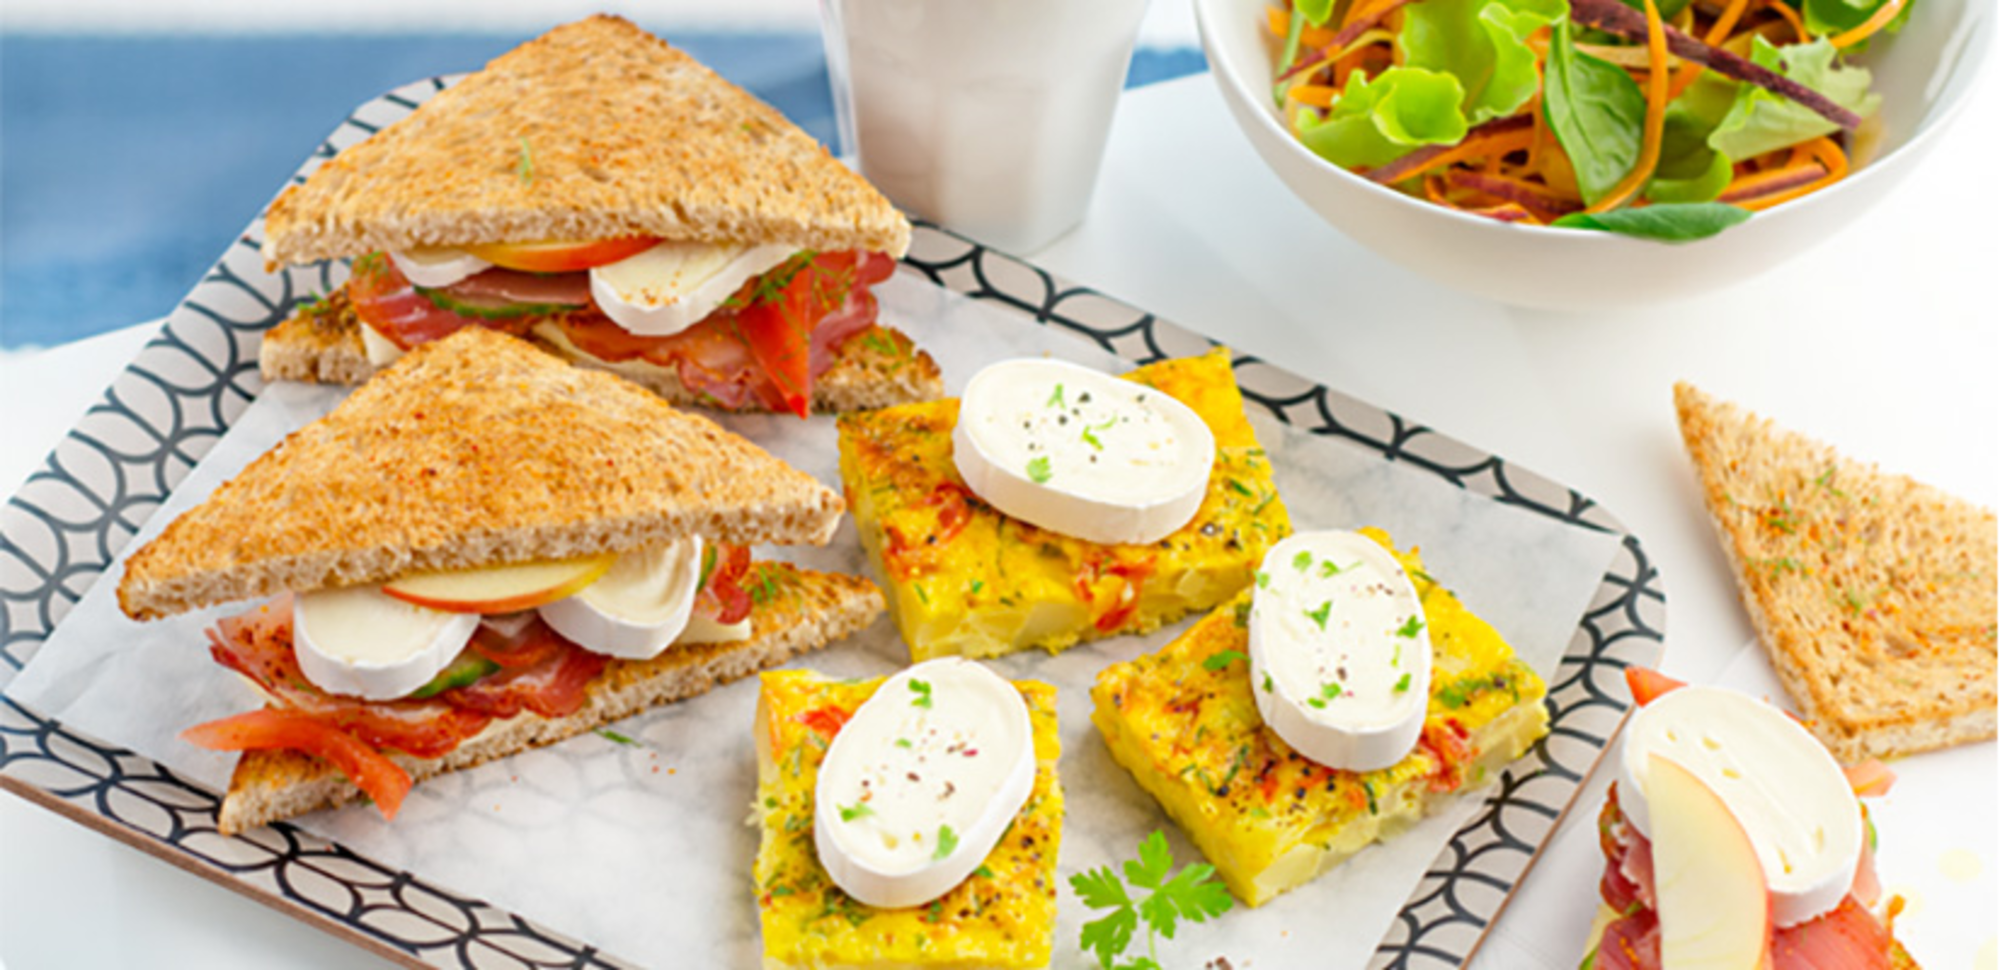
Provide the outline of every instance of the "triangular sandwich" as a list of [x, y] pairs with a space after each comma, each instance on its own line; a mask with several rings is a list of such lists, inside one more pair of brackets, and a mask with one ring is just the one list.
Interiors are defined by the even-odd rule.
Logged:
[[1841, 456], [1827, 446], [1682, 383], [1674, 389], [1680, 426], [1707, 505], [1737, 577], [1743, 601], [1783, 684], [1816, 736], [1845, 764], [1893, 756], [1995, 737], [1996, 685], [1996, 519], [1993, 512], [1924, 484]]
[[435, 96], [405, 118], [340, 153], [275, 200], [266, 216], [265, 256], [274, 265], [353, 257], [353, 275], [337, 292], [305, 305], [266, 336], [260, 357], [265, 378], [356, 384], [409, 348], [465, 326], [486, 326], [531, 339], [568, 359], [619, 372], [675, 402], [741, 409], [846, 411], [940, 396], [937, 366], [903, 334], [878, 324], [870, 287], [888, 277], [909, 243], [910, 224], [883, 196], [782, 115], [665, 42], [617, 17], [601, 15], [552, 29]]
[[826, 543], [845, 508], [838, 494], [751, 444], [614, 376], [569, 366], [510, 337], [474, 327], [416, 349], [322, 418], [292, 434], [129, 558], [117, 592], [124, 612], [141, 620], [250, 597], [280, 597], [209, 632], [214, 659], [257, 684], [269, 706], [190, 729], [188, 739], [208, 747], [244, 751], [219, 817], [226, 833], [368, 795], [391, 816], [413, 780], [546, 744], [779, 663], [865, 627], [884, 609], [881, 592], [863, 579], [750, 561], [748, 543]]

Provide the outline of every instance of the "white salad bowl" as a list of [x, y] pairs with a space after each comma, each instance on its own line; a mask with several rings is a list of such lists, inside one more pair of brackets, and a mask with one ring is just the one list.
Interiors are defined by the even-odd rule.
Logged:
[[1995, 0], [1920, 0], [1900, 34], [1879, 36], [1865, 55], [1853, 59], [1874, 71], [1873, 89], [1881, 94], [1878, 136], [1848, 177], [1825, 189], [1779, 205], [1705, 240], [1666, 243], [1592, 231], [1509, 224], [1444, 208], [1376, 184], [1315, 155], [1288, 132], [1272, 100], [1274, 47], [1265, 37], [1265, 0], [1194, 0], [1198, 25], [1214, 79], [1241, 129], [1267, 164], [1297, 196], [1337, 230], [1398, 264], [1455, 289], [1505, 303], [1542, 309], [1581, 310], [1674, 299], [1733, 284], [1791, 259], [1828, 239], [1890, 192], [1919, 162], [1958, 113], [1990, 53], [1995, 19]]

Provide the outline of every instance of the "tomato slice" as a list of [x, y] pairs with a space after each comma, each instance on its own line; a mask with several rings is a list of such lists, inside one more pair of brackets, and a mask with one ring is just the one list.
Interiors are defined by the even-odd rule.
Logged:
[[1625, 669], [1625, 679], [1636, 704], [1642, 707], [1668, 692], [1685, 686], [1685, 682], [1674, 679], [1649, 668], [1632, 666]]
[[751, 560], [748, 548], [718, 543], [714, 546], [719, 552], [714, 566], [709, 572], [707, 582], [697, 595], [694, 609], [722, 624], [736, 623], [748, 615], [751, 608], [751, 596], [741, 583], [750, 570]]
[[[771, 382], [771, 389], [777, 399], [769, 401], [774, 410], [787, 410], [803, 418], [809, 415], [811, 393], [810, 352], [812, 330], [824, 311], [815, 312], [814, 263], [795, 266], [789, 263], [766, 275], [766, 288], [737, 313], [737, 328]], [[769, 283], [779, 282], [773, 274], [791, 273], [778, 289], [770, 290]]]
[[541, 273], [554, 273], [584, 270], [620, 261], [651, 248], [660, 242], [656, 237], [641, 237], [588, 241], [552, 241], [521, 243], [495, 243], [466, 246], [465, 250], [478, 258], [504, 268]]
[[268, 708], [252, 711], [190, 727], [180, 735], [184, 740], [207, 749], [230, 751], [274, 749], [295, 749], [323, 759], [335, 766], [372, 799], [385, 818], [392, 820], [413, 783], [408, 774], [386, 756], [348, 733], [305, 714]]

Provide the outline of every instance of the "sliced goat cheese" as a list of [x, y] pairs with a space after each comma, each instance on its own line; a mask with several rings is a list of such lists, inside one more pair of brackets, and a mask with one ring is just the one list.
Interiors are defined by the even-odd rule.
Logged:
[[1036, 769], [1027, 705], [1016, 688], [974, 660], [947, 658], [916, 665], [888, 679], [838, 732], [820, 768], [815, 791], [815, 841], [818, 857], [837, 886], [866, 905], [889, 908], [916, 906], [939, 897], [970, 875], [993, 849], [1030, 794]]
[[294, 615], [294, 652], [303, 673], [313, 684], [330, 693], [376, 700], [400, 699], [425, 684], [454, 659], [471, 638], [480, 622], [479, 614], [447, 612], [411, 604], [384, 594], [378, 587], [346, 587], [298, 595]]
[[1655, 825], [1645, 794], [1649, 760], [1655, 753], [1672, 759], [1716, 792], [1743, 826], [1757, 850], [1771, 894], [1773, 924], [1782, 927], [1796, 925], [1833, 910], [1850, 890], [1860, 861], [1863, 824], [1858, 803], [1841, 770], [1828, 751], [1799, 724], [1774, 707], [1731, 690], [1688, 685], [1664, 694], [1630, 714], [1618, 763], [1619, 801], [1626, 818], [1643, 834], [1652, 837]]
[[1408, 755], [1420, 735], [1428, 702], [1432, 647], [1421, 604], [1402, 567], [1388, 550], [1364, 536], [1344, 530], [1296, 533], [1270, 548], [1256, 576], [1248, 635], [1253, 695], [1265, 723], [1304, 757], [1332, 768], [1357, 772], [1392, 766]]
[[1015, 359], [988, 365], [971, 379], [962, 398], [953, 438], [954, 463], [969, 489], [1007, 515], [1047, 529], [1097, 543], [1152, 543], [1186, 525], [1201, 507], [1217, 452], [1213, 433], [1193, 410], [1161, 391], [1071, 363], [1044, 359]]
[[645, 660], [658, 655], [686, 629], [701, 579], [702, 540], [691, 535], [671, 544], [620, 555], [607, 573], [574, 594], [538, 607], [540, 615], [555, 631], [589, 651], [624, 659]]
[[746, 282], [778, 266], [798, 250], [793, 245], [771, 244], [751, 247], [683, 241], [666, 241], [626, 259], [589, 270], [591, 293], [601, 312], [630, 333], [648, 336], [666, 336], [681, 332], [708, 316]]
[[393, 364], [405, 354], [404, 350], [363, 320], [359, 327], [366, 357], [371, 365], [379, 369]]
[[493, 264], [462, 250], [448, 247], [438, 247], [388, 253], [389, 257], [398, 270], [409, 282], [417, 286], [433, 289], [452, 285], [488, 268]]

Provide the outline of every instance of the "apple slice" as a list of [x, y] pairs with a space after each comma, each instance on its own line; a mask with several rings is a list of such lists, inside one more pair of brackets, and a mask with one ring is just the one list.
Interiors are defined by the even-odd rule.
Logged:
[[530, 609], [571, 596], [604, 576], [618, 559], [614, 552], [600, 555], [566, 560], [501, 565], [447, 572], [411, 574], [383, 585], [382, 592], [406, 602], [443, 611], [467, 613], [506, 613]]
[[1661, 970], [1750, 970], [1768, 966], [1771, 931], [1770, 899], [1762, 864], [1747, 832], [1718, 794], [1678, 763], [1655, 752], [1650, 757], [1644, 786], [1653, 821], [1652, 855], [1661, 940]]

